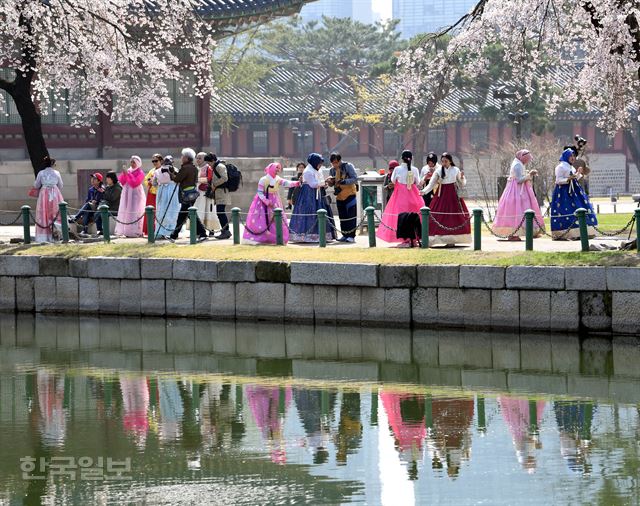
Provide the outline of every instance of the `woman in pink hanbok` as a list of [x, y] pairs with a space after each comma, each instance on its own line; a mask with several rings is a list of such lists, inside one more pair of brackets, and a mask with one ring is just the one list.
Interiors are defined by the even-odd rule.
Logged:
[[529, 474], [535, 472], [537, 465], [535, 451], [541, 448], [538, 433], [544, 409], [546, 404], [545, 401], [533, 401], [508, 397], [500, 397], [498, 400], [502, 415], [510, 430], [518, 461]]
[[[300, 186], [300, 181], [291, 181], [283, 178], [279, 175], [282, 171], [281, 163], [271, 163], [264, 169], [265, 175], [259, 180], [257, 193], [254, 198], [250, 207], [243, 236], [243, 241], [248, 244], [276, 244], [276, 228], [273, 210], [277, 208], [284, 209], [278, 191], [280, 185], [287, 188]], [[289, 238], [288, 222], [283, 212], [283, 243], [287, 243]]]
[[532, 161], [533, 157], [528, 150], [524, 149], [517, 152], [511, 165], [508, 183], [499, 201], [498, 207], [493, 225], [493, 232], [499, 235], [509, 235], [509, 240], [518, 240], [525, 235], [525, 229], [524, 222], [519, 229], [515, 230], [521, 223], [526, 210], [530, 209], [535, 212], [534, 229], [534, 236], [540, 236], [540, 228], [538, 223], [543, 224], [543, 218], [535, 195], [532, 186], [532, 179], [538, 172], [534, 170], [526, 171], [525, 166]]
[[[142, 169], [142, 162], [140, 157], [136, 156], [132, 156], [130, 162], [130, 167], [119, 175], [119, 180], [122, 186], [121, 198], [117, 216], [118, 222], [115, 229], [115, 234], [128, 237], [142, 237], [143, 233], [143, 222], [142, 217], [144, 213], [146, 197], [144, 189], [142, 185], [145, 177], [145, 173]], [[135, 223], [130, 223], [138, 219]]]
[[147, 434], [149, 427], [148, 413], [149, 405], [149, 391], [147, 377], [135, 377], [122, 375], [120, 379], [120, 385], [122, 394], [123, 406], [123, 424], [125, 431], [133, 435], [138, 446], [142, 447], [146, 441]]
[[59, 214], [59, 203], [63, 201], [63, 197], [61, 191], [63, 184], [59, 171], [54, 169], [56, 161], [46, 156], [44, 159], [45, 168], [38, 173], [34, 185], [35, 189], [39, 189], [36, 208], [36, 242], [51, 242], [55, 239], [60, 239], [61, 221]]
[[254, 386], [248, 386], [246, 391], [251, 411], [256, 422], [262, 433], [263, 438], [266, 439], [269, 444], [271, 452], [271, 461], [277, 464], [282, 464], [286, 463], [286, 452], [284, 446], [283, 429], [284, 417], [287, 409], [291, 401], [292, 395], [291, 387], [280, 388], [276, 387]]

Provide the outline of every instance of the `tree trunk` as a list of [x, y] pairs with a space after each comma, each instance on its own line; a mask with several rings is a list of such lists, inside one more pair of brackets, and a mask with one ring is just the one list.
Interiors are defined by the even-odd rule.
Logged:
[[41, 117], [31, 97], [30, 81], [23, 78], [17, 77], [13, 91], [10, 93], [16, 105], [19, 114], [20, 114], [24, 137], [29, 156], [35, 175], [44, 168], [43, 158], [48, 155], [48, 151], [42, 130]]

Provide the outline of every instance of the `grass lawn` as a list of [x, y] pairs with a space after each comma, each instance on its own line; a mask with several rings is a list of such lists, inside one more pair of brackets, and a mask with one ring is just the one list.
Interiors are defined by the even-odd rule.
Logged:
[[343, 263], [412, 264], [446, 264], [507, 266], [514, 265], [529, 265], [640, 266], [640, 256], [633, 252], [622, 252], [618, 251], [582, 253], [578, 252], [479, 252], [457, 249], [398, 249], [382, 248], [368, 249], [364, 248], [326, 249], [315, 247], [304, 247], [286, 248], [271, 246], [252, 246], [212, 247], [206, 244], [189, 246], [170, 244], [154, 245], [140, 244], [112, 244], [94, 243], [85, 245], [5, 246], [0, 247], [0, 254], [37, 255], [63, 256], [68, 258], [98, 256], [157, 258], [179, 258], [221, 260], [274, 261], [317, 261]]

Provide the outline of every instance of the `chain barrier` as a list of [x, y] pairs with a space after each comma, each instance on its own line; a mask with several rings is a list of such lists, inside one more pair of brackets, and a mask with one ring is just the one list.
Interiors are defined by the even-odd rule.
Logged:
[[446, 231], [451, 232], [459, 230], [463, 228], [469, 224], [473, 216], [469, 215], [468, 215], [466, 219], [460, 225], [453, 227], [449, 227], [442, 224], [436, 219], [432, 217], [430, 219], [439, 227]]
[[[19, 211], [16, 217], [13, 221], [5, 223], [0, 221], [0, 226], [10, 226], [14, 225], [20, 221], [22, 217], [22, 213], [20, 212]], [[1, 211], [0, 212], [1, 213], [9, 214], [11, 212], [7, 212]], [[31, 223], [31, 218], [30, 221]]]
[[490, 223], [482, 216], [483, 223], [489, 232], [496, 237], [500, 239], [508, 239], [513, 236], [523, 227], [526, 217], [523, 215], [521, 220], [518, 226], [510, 233], [506, 235], [501, 235], [494, 232], [490, 225]]
[[125, 222], [121, 221], [117, 218], [117, 213], [112, 213], [114, 212], [109, 211], [109, 214], [114, 220], [117, 223], [121, 225], [132, 225], [137, 223], [144, 218], [145, 214], [144, 213], [139, 217], [133, 221], [129, 222]]
[[562, 240], [566, 238], [570, 234], [578, 220], [577, 216], [573, 216], [574, 219], [570, 226], [561, 234], [555, 237], [547, 232], [545, 226], [544, 221], [542, 224], [538, 221], [537, 216], [534, 216], [534, 221], [538, 226], [543, 235], [549, 237], [553, 240]]
[[619, 230], [615, 231], [609, 231], [609, 232], [601, 230], [597, 225], [593, 225], [593, 228], [601, 235], [607, 237], [614, 237], [619, 235], [627, 231], [635, 222], [635, 214], [625, 226], [625, 227]]

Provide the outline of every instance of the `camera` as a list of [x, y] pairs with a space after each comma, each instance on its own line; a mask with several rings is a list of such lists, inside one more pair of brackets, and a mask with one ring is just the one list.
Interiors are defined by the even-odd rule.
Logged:
[[580, 150], [584, 148], [586, 145], [588, 141], [585, 138], [578, 134], [577, 133], [574, 137], [575, 142], [576, 141], [578, 149]]
[[162, 169], [161, 167], [161, 172], [164, 173], [170, 172], [169, 171], [169, 169], [165, 167], [163, 167]]

